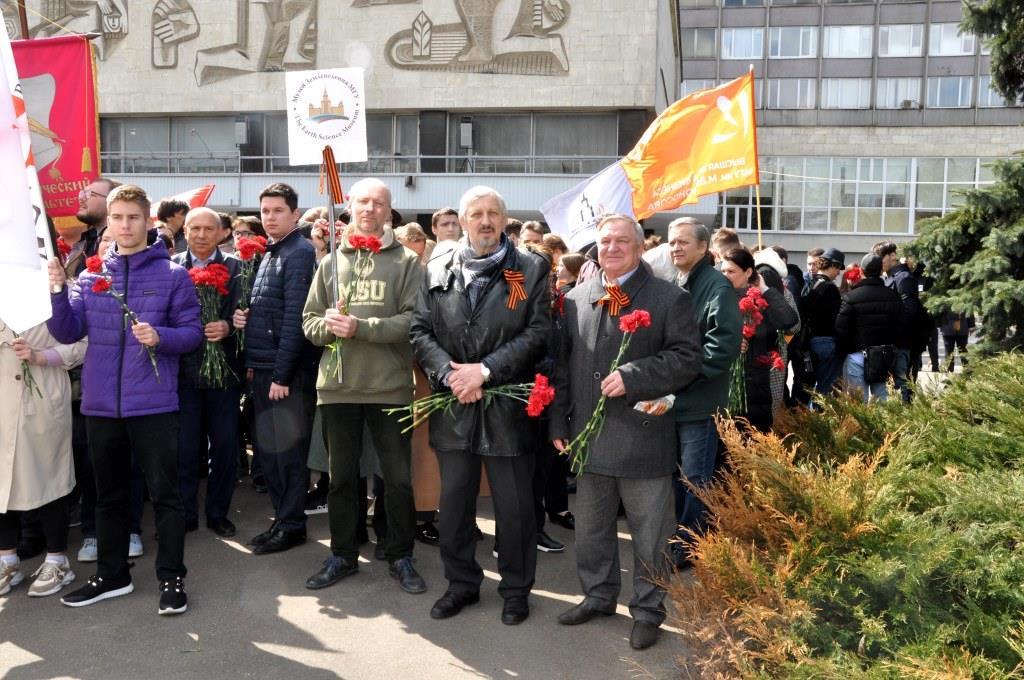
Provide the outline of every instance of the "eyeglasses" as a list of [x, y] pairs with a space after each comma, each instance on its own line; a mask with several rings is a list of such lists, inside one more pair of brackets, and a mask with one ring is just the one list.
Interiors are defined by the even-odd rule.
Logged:
[[83, 201], [87, 201], [91, 197], [96, 197], [105, 198], [109, 195], [105, 194], [101, 194], [94, 191], [88, 190], [82, 190], [78, 195], [79, 200]]
[[237, 238], [242, 238], [254, 236], [254, 232], [250, 231], [245, 231], [235, 230], [232, 235]]

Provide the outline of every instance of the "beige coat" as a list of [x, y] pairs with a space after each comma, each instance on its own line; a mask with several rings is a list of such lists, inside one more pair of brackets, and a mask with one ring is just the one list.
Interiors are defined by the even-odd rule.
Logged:
[[74, 468], [71, 444], [71, 389], [67, 370], [81, 363], [85, 354], [86, 340], [70, 345], [61, 345], [50, 335], [44, 323], [21, 334], [35, 350], [56, 349], [64, 365], [31, 367], [32, 376], [39, 387], [41, 397], [27, 387], [21, 373], [21, 365], [10, 346], [14, 333], [0, 319], [0, 512], [35, 509], [68, 494], [75, 484]]

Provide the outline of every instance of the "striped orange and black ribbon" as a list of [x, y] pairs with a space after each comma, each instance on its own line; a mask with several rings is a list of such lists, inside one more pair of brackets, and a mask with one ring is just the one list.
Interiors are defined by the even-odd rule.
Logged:
[[319, 193], [323, 195], [325, 187], [325, 178], [329, 197], [333, 204], [340, 204], [344, 202], [343, 192], [337, 164], [331, 146], [325, 146], [323, 152], [323, 161], [321, 167], [319, 182]]
[[630, 304], [630, 299], [628, 295], [623, 292], [619, 286], [615, 285], [605, 285], [606, 295], [598, 300], [598, 305], [606, 305], [609, 316], [618, 316], [623, 308]]
[[524, 285], [525, 279], [524, 274], [520, 271], [509, 269], [504, 269], [503, 274], [509, 288], [507, 304], [507, 308], [513, 311], [517, 308], [518, 304], [527, 300], [527, 296]]

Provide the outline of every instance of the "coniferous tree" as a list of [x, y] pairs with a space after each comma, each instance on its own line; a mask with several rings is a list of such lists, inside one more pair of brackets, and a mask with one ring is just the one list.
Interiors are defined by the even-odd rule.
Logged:
[[1024, 97], [1024, 3], [1020, 0], [968, 0], [964, 5], [964, 16], [960, 25], [962, 31], [976, 34], [991, 50], [991, 71], [993, 86], [1009, 101], [1014, 102]]
[[965, 204], [942, 217], [925, 220], [918, 224], [919, 237], [907, 247], [907, 252], [927, 266], [926, 273], [935, 282], [924, 297], [925, 306], [934, 314], [951, 311], [973, 314], [983, 325], [978, 350], [987, 353], [1024, 347], [1024, 155], [1017, 153], [1013, 158], [994, 162], [994, 170], [997, 180], [993, 185], [965, 192]]

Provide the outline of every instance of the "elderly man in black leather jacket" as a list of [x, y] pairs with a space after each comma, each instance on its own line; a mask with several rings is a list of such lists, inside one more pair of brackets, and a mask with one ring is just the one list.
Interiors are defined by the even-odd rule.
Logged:
[[450, 412], [435, 413], [430, 420], [430, 442], [437, 454], [441, 472], [440, 547], [449, 588], [430, 611], [434, 619], [448, 618], [478, 600], [483, 573], [475, 558], [476, 542], [474, 523], [481, 465], [485, 465], [491, 483], [498, 534], [499, 593], [505, 599], [501, 621], [514, 626], [529, 615], [528, 595], [534, 582], [536, 563], [536, 532], [532, 488], [536, 424], [529, 422], [523, 403], [504, 397], [483, 400], [485, 388], [531, 381], [550, 329], [547, 263], [537, 255], [516, 249], [502, 232], [506, 222], [505, 202], [494, 189], [476, 186], [463, 195], [458, 213], [469, 244], [433, 260], [428, 267], [427, 282], [413, 316], [410, 332], [416, 358], [429, 379], [434, 393], [450, 390], [459, 399]]

